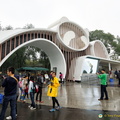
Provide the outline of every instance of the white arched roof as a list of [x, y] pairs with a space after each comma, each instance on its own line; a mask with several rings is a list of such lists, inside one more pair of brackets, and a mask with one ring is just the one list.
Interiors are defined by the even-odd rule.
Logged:
[[58, 47], [57, 45], [50, 41], [46, 39], [42, 39], [40, 38], [38, 39], [34, 39], [30, 41], [28, 41], [22, 44], [17, 47], [12, 51], [0, 62], [0, 66], [16, 51], [21, 48], [25, 46], [33, 46], [37, 47], [41, 49], [46, 53], [49, 58], [51, 65], [51, 69], [52, 71], [55, 66], [57, 69], [57, 75], [59, 75], [59, 72], [62, 72], [65, 77], [66, 73], [66, 64], [64, 56], [61, 51]]
[[56, 33], [56, 31], [45, 29], [33, 28], [35, 29], [20, 29], [10, 30], [0, 31], [0, 44], [4, 42], [6, 40], [14, 36], [25, 32], [36, 31], [44, 31]]
[[98, 57], [109, 59], [109, 56], [106, 48], [104, 44], [99, 40], [95, 40], [95, 41], [90, 42], [91, 47], [90, 52], [91, 50], [91, 55]]

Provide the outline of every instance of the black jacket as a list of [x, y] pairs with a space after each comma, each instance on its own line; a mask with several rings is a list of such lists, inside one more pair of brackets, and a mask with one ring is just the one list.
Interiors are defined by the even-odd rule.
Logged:
[[118, 72], [117, 75], [118, 79], [120, 79], [120, 72]]
[[[16, 80], [15, 79], [11, 77], [7, 77], [4, 81], [3, 80], [2, 87], [5, 87], [4, 91], [4, 95], [7, 96], [15, 95], [17, 92], [17, 84], [18, 84]], [[20, 78], [16, 76], [15, 76], [18, 80]]]
[[44, 78], [45, 77], [39, 76], [37, 80], [37, 83], [38, 87], [42, 87], [43, 86]]

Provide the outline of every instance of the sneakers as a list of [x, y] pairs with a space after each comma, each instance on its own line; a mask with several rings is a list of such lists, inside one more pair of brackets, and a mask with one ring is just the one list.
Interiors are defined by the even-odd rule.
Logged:
[[100, 100], [104, 100], [102, 99], [97, 99]]
[[105, 98], [104, 100], [109, 100], [109, 98]]
[[44, 103], [44, 101], [39, 101], [39, 103]]
[[[9, 116], [5, 118], [8, 120], [11, 120], [12, 118], [13, 117]], [[17, 118], [17, 113], [16, 116]]]
[[63, 107], [60, 106], [56, 107], [54, 110], [54, 108], [48, 111], [51, 112], [55, 112], [57, 110], [58, 111]]
[[35, 110], [37, 108], [34, 108], [30, 105], [27, 107], [31, 109], [31, 110]]
[[55, 112], [57, 110], [53, 108], [54, 109], [49, 110], [49, 112]]
[[106, 99], [97, 99], [100, 100], [109, 100], [109, 98], [104, 98]]
[[8, 120], [11, 120], [12, 118], [13, 117], [9, 116], [5, 118]]
[[31, 105], [29, 105], [28, 108], [31, 108]]
[[56, 108], [57, 111], [63, 107], [59, 106], [57, 107]]
[[36, 108], [31, 107], [30, 109], [32, 110], [36, 110]]

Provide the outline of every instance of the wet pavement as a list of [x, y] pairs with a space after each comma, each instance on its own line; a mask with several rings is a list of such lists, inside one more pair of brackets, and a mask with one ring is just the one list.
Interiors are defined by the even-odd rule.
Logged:
[[[98, 101], [98, 99], [100, 96], [100, 88], [98, 84], [99, 83], [92, 84], [94, 83], [89, 84], [85, 83], [79, 83], [67, 82], [59, 88], [59, 97], [57, 98], [59, 101], [62, 107], [60, 110], [61, 111], [56, 111], [52, 113], [49, 112], [52, 106], [52, 102], [50, 98], [46, 96], [47, 91], [47, 87], [43, 88], [43, 99], [44, 103], [41, 104], [37, 103], [36, 104], [36, 110], [30, 110], [28, 107], [30, 100], [25, 101], [28, 103], [22, 103], [18, 102], [18, 115], [17, 120], [120, 120], [120, 87], [117, 86], [117, 82], [111, 83], [113, 84], [108, 85], [107, 90], [108, 90], [109, 100]], [[10, 108], [8, 107], [6, 114], [6, 116], [8, 116], [10, 112]], [[101, 118], [99, 118], [98, 114], [102, 114], [104, 116]], [[0, 107], [1, 109], [1, 104]]]
[[[28, 108], [28, 104], [18, 103], [18, 115], [17, 120], [120, 120], [120, 111], [115, 112], [115, 111], [96, 110], [87, 110], [75, 108], [67, 108], [63, 107], [59, 110], [61, 111], [56, 111], [51, 113], [50, 111], [49, 113], [50, 106], [41, 105], [37, 105], [37, 109], [35, 110], [31, 110]], [[9, 116], [10, 110], [10, 108], [8, 108], [6, 114], [6, 116]], [[102, 114], [104, 116], [103, 118], [99, 118], [98, 114]]]

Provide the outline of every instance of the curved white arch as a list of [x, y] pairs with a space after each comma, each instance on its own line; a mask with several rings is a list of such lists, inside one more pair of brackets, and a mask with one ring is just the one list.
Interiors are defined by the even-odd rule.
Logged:
[[1, 44], [6, 41], [6, 40], [15, 36], [21, 34], [28, 32], [40, 31], [44, 32], [42, 31], [47, 32], [49, 32], [57, 34], [56, 31], [51, 30], [47, 29], [38, 28], [34, 28], [32, 29], [20, 29], [10, 30], [0, 31], [0, 44]]
[[[57, 26], [57, 32], [58, 34], [57, 35], [58, 40], [60, 41], [61, 44], [66, 48], [68, 48], [69, 50], [72, 50], [72, 51], [82, 51], [85, 50], [89, 46], [89, 32], [88, 31], [86, 32], [86, 30], [83, 29], [81, 26], [79, 26], [79, 25], [73, 22], [70, 21], [63, 22]], [[71, 31], [74, 32], [75, 34], [79, 35], [78, 39], [76, 41], [74, 41], [74, 43], [76, 46], [80, 47], [80, 44], [84, 44], [84, 47], [81, 48], [74, 48], [70, 46], [65, 44], [63, 39], [65, 34], [66, 34], [66, 32], [68, 32], [69, 33]], [[70, 26], [73, 26], [73, 25], [76, 26], [77, 30], [75, 32], [72, 27], [68, 31], [66, 31], [66, 29], [64, 31], [66, 31], [62, 36], [63, 36], [63, 38], [61, 37], [61, 35], [60, 35], [60, 27], [63, 26], [63, 24], [72, 24]], [[81, 33], [79, 33], [79, 30], [83, 33], [83, 35], [80, 35]], [[81, 41], [80, 41], [81, 38]], [[80, 29], [78, 30], [78, 29]], [[69, 34], [70, 35], [70, 34]]]
[[66, 64], [65, 59], [61, 51], [58, 47], [57, 45], [50, 41], [46, 39], [42, 39], [40, 38], [38, 39], [34, 39], [26, 42], [22, 44], [17, 47], [12, 51], [0, 62], [0, 66], [16, 51], [21, 48], [25, 46], [33, 46], [37, 47], [41, 49], [48, 55], [51, 65], [51, 69], [52, 71], [53, 67], [56, 67], [57, 69], [57, 77], [59, 74], [59, 72], [62, 72], [65, 78], [66, 72]]
[[90, 49], [91, 55], [98, 57], [105, 58], [109, 59], [109, 56], [106, 48], [104, 44], [99, 40], [95, 40], [95, 41], [90, 42], [91, 48]]

